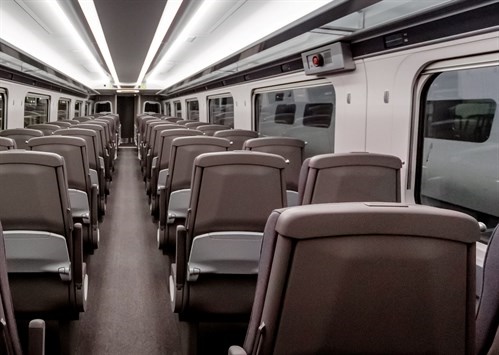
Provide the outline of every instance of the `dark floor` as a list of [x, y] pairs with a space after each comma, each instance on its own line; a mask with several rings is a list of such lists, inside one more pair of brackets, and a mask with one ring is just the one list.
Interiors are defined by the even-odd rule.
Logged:
[[156, 227], [149, 214], [148, 205], [137, 159], [137, 150], [132, 147], [124, 147], [120, 149], [107, 206], [107, 212], [103, 222], [100, 226], [100, 247], [87, 260], [89, 279], [88, 309], [81, 317], [73, 333], [72, 353], [82, 355], [125, 354], [142, 354], [146, 355], [163, 354], [180, 354], [180, 346], [177, 325], [168, 300], [167, 258], [156, 247]]

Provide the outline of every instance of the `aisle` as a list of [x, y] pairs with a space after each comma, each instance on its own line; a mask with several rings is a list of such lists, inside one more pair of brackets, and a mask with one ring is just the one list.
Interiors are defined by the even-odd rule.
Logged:
[[180, 347], [177, 327], [168, 300], [167, 285], [167, 259], [156, 247], [156, 229], [148, 212], [147, 198], [145, 194], [135, 148], [120, 148], [104, 222], [100, 226], [101, 239], [99, 248], [88, 260], [88, 271], [90, 280], [88, 300], [88, 310], [83, 314], [79, 323], [79, 340], [73, 352], [80, 355], [126, 354], [167, 354], [171, 355], [180, 354]]

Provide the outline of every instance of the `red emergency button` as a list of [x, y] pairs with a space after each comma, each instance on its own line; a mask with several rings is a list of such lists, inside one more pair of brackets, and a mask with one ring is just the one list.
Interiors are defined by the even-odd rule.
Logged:
[[315, 54], [317, 55], [313, 55], [312, 60], [312, 64], [316, 67], [318, 67], [323, 66], [324, 62], [323, 58], [321, 54]]

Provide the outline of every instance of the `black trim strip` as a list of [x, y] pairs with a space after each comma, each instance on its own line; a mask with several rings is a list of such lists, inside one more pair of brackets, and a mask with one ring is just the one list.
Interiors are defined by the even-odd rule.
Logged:
[[[375, 31], [366, 32], [361, 34], [363, 38], [375, 36], [375, 37], [363, 40], [358, 33], [345, 39], [352, 42], [351, 47], [353, 57], [358, 57], [385, 51], [392, 48], [387, 48], [385, 43], [387, 37], [399, 34], [404, 36], [407, 40], [395, 48], [403, 49], [406, 46], [427, 42], [432, 40], [445, 38], [461, 34], [499, 26], [499, 4], [498, 2], [449, 16], [447, 15], [462, 8], [463, 4], [459, 3], [454, 6], [443, 8], [431, 15], [435, 20], [429, 19], [427, 14], [423, 14], [410, 19], [411, 23], [425, 22], [411, 27], [407, 27], [407, 20], [394, 23], [383, 31], [383, 27]], [[478, 5], [481, 1], [476, 0], [474, 5]], [[446, 15], [447, 17], [437, 18]], [[393, 30], [394, 27], [399, 29]]]
[[[10, 45], [0, 41], [0, 52], [4, 53], [9, 56], [29, 65], [39, 69], [46, 73], [57, 77], [78, 88], [78, 89], [69, 88], [57, 83], [52, 83], [47, 79], [42, 79], [30, 74], [20, 72], [14, 69], [0, 65], [0, 70], [5, 71], [14, 77], [18, 78], [25, 77], [29, 79], [20, 79], [20, 82], [27, 83], [31, 85], [38, 85], [43, 88], [40, 83], [45, 83], [42, 85], [49, 85], [51, 90], [62, 92], [81, 97], [85, 97], [95, 91], [93, 90], [67, 76], [17, 49]], [[29, 80], [29, 82], [21, 81], [23, 80]], [[16, 79], [8, 79], [11, 80], [16, 81]]]
[[[441, 8], [428, 14], [424, 13], [409, 19], [402, 20], [377, 28], [356, 33], [350, 36], [343, 37], [340, 41], [350, 43], [353, 57], [365, 56], [390, 50], [403, 50], [406, 46], [424, 43], [430, 41], [499, 26], [499, 2], [487, 0], [474, 0], [472, 5], [477, 7], [473, 9], [465, 10], [471, 6], [469, 1], [463, 0], [450, 6]], [[176, 89], [215, 70], [220, 70], [223, 64], [231, 64], [243, 57], [243, 52], [197, 74], [172, 87], [163, 90], [158, 93], [168, 99], [204, 91], [214, 88], [232, 85], [253, 80], [261, 79], [294, 71], [304, 70], [300, 53], [257, 67], [185, 89]], [[387, 48], [385, 42], [387, 36], [400, 34], [406, 34], [407, 41], [398, 46]], [[171, 93], [163, 94], [168, 89]]]
[[27, 85], [35, 87], [49, 90], [86, 99], [89, 95], [78, 91], [69, 89], [49, 82], [35, 77], [31, 75], [13, 70], [0, 65], [0, 78], [8, 80], [13, 82]]

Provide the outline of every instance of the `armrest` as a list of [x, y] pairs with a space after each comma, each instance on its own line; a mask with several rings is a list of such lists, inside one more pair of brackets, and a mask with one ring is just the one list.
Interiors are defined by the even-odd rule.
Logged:
[[38, 319], [30, 320], [29, 327], [28, 352], [28, 355], [45, 355], [45, 324], [44, 320]]
[[99, 179], [97, 171], [93, 169], [89, 169], [89, 173], [90, 179], [92, 185], [99, 185]]
[[90, 224], [90, 208], [86, 192], [74, 189], [68, 189], [71, 208], [73, 218], [78, 218], [82, 220], [84, 224]]
[[238, 346], [231, 346], [228, 351], [228, 355], [247, 355], [247, 353], [242, 347]]
[[158, 186], [157, 195], [158, 193], [159, 198], [159, 202], [158, 206], [159, 210], [159, 223], [160, 227], [166, 226], [167, 217], [168, 213], [168, 208], [166, 204], [166, 198], [167, 192], [165, 188], [163, 187]]
[[104, 158], [100, 156], [98, 157], [99, 161], [99, 165], [101, 170], [105, 170], [105, 165]]
[[177, 226], [176, 235], [176, 276], [175, 281], [177, 290], [183, 288], [186, 277], [187, 262], [188, 258], [187, 253], [187, 231], [184, 225]]
[[91, 187], [90, 210], [91, 224], [93, 225], [97, 225], [98, 221], [98, 185], [93, 183]]
[[159, 171], [157, 180], [158, 194], [159, 196], [159, 189], [162, 187], [166, 187], [167, 181], [169, 174], [169, 169], [163, 169]]
[[73, 230], [73, 257], [72, 262], [73, 266], [72, 271], [73, 269], [73, 279], [76, 284], [83, 284], [83, 246], [82, 229], [82, 225], [79, 223], [75, 223]]

